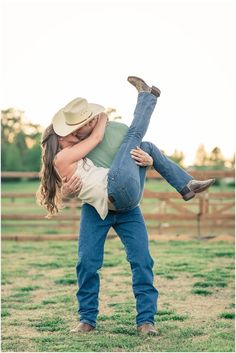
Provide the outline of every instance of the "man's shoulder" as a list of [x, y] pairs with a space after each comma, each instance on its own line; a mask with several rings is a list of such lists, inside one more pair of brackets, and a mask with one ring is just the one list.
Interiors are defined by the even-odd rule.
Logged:
[[128, 128], [129, 127], [125, 124], [121, 122], [115, 121], [109, 121], [108, 126], [107, 124], [107, 129], [110, 130], [116, 129], [119, 130], [127, 130]]

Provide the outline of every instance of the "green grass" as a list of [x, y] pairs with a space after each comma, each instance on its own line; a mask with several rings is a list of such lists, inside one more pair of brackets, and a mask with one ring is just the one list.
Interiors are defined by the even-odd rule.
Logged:
[[[73, 335], [69, 332], [77, 323], [77, 304], [76, 295], [77, 287], [75, 269], [77, 258], [77, 242], [18, 242], [2, 241], [2, 351], [69, 352], [85, 352], [124, 351], [139, 352], [143, 351], [176, 352], [213, 352], [234, 352], [234, 270], [233, 245], [227, 242], [187, 241], [170, 241], [150, 240], [150, 250], [154, 261], [155, 284], [160, 294], [158, 303], [159, 311], [155, 318], [159, 337], [144, 337], [137, 334], [135, 323], [136, 310], [134, 297], [132, 293], [130, 269], [123, 246], [118, 238], [106, 240], [104, 266], [101, 271], [100, 310], [96, 331], [91, 334]], [[219, 253], [230, 254], [230, 256], [218, 256]]]
[[221, 313], [219, 316], [219, 318], [228, 319], [233, 320], [235, 317], [235, 313], [223, 312], [225, 313]]
[[205, 296], [211, 295], [214, 293], [210, 291], [209, 290], [199, 289], [193, 289], [192, 292], [193, 294]]

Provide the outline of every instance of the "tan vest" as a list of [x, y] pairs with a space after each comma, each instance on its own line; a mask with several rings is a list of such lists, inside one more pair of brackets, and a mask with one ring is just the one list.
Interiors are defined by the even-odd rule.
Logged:
[[96, 209], [100, 216], [104, 220], [108, 213], [108, 205], [107, 182], [107, 177], [109, 169], [101, 167], [96, 167], [90, 159], [86, 158], [86, 160], [79, 160], [77, 168], [75, 173], [81, 178], [83, 185], [78, 197], [84, 203], [88, 203]]

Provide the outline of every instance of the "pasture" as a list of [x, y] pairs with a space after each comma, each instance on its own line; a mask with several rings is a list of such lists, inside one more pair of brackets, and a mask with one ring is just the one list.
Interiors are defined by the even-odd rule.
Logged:
[[[37, 352], [50, 351], [64, 352], [93, 351], [97, 352], [106, 351], [136, 351], [185, 352], [198, 351], [219, 352], [234, 351], [234, 253], [232, 225], [230, 229], [227, 222], [218, 229], [211, 228], [201, 233], [201, 240], [196, 237], [196, 224], [189, 223], [182, 229], [177, 227], [174, 221], [171, 235], [165, 227], [165, 221], [147, 221], [150, 232], [150, 248], [154, 261], [155, 284], [159, 291], [159, 310], [156, 316], [156, 325], [159, 333], [159, 337], [144, 337], [137, 334], [135, 323], [135, 302], [132, 291], [130, 267], [126, 260], [124, 248], [117, 236], [106, 240], [104, 265], [101, 271], [100, 311], [96, 331], [90, 334], [72, 335], [69, 330], [77, 324], [77, 303], [76, 296], [77, 286], [75, 270], [77, 259], [77, 241], [47, 241], [41, 242], [29, 241], [26, 235], [27, 242], [2, 240], [2, 351], [33, 351]], [[53, 237], [68, 233], [64, 222], [60, 220], [51, 221], [36, 219], [19, 221], [3, 219], [2, 232], [7, 236], [11, 234], [21, 235], [26, 232], [34, 237], [41, 235]], [[22, 197], [4, 198], [2, 204], [3, 214], [38, 215], [42, 218], [44, 211], [37, 206], [32, 195], [31, 199]], [[35, 193], [39, 181], [26, 181], [19, 182], [2, 182], [2, 193]], [[141, 205], [143, 212], [173, 212], [165, 201], [145, 198]], [[175, 190], [163, 180], [148, 180], [145, 186], [147, 190], [157, 192], [171, 192]], [[232, 193], [234, 189], [222, 180], [210, 190], [214, 193]], [[75, 219], [73, 227], [73, 240], [78, 230], [79, 219]], [[196, 210], [199, 200], [197, 196], [189, 207]], [[71, 208], [65, 208], [62, 213], [66, 215], [70, 214]], [[180, 199], [175, 203], [180, 205], [185, 203]], [[79, 215], [79, 209], [75, 208], [75, 216]]]
[[159, 240], [157, 235], [154, 239], [150, 239], [150, 249], [155, 262], [154, 270], [155, 276], [155, 284], [159, 291], [159, 311], [156, 317], [156, 325], [159, 332], [159, 337], [144, 337], [137, 334], [135, 324], [135, 301], [132, 294], [130, 268], [126, 260], [124, 248], [118, 237], [106, 240], [104, 265], [101, 272], [100, 311], [96, 332], [87, 334], [73, 335], [69, 331], [77, 324], [76, 280], [75, 269], [77, 258], [77, 241], [26, 242], [2, 241], [2, 351], [33, 351], [37, 352], [46, 351], [68, 352], [89, 351], [133, 351], [186, 352], [197, 351], [234, 352], [234, 246], [231, 242], [207, 240], [169, 241]]

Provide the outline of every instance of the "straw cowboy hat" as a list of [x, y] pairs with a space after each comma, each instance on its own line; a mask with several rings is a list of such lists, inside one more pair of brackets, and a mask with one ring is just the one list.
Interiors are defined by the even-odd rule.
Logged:
[[105, 111], [104, 107], [98, 104], [88, 103], [86, 99], [80, 97], [76, 98], [70, 102], [63, 108], [58, 111], [53, 118], [52, 122], [55, 133], [60, 136], [65, 136], [84, 126], [98, 114]]

